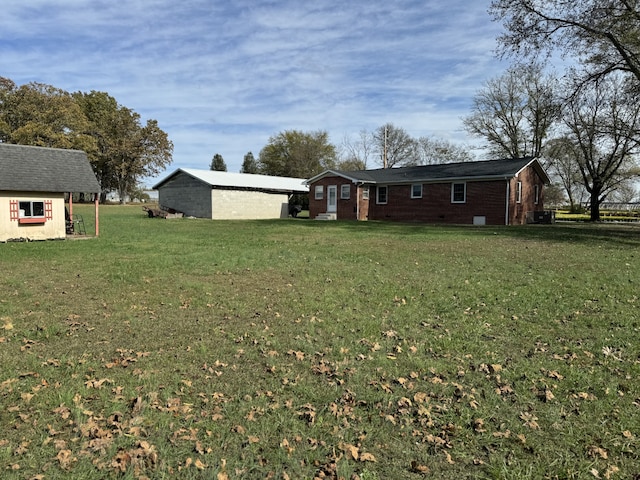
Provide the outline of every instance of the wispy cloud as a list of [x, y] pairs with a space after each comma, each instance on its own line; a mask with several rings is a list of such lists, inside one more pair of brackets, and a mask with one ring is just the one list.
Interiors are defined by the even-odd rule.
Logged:
[[345, 136], [391, 122], [415, 135], [435, 135], [458, 141], [467, 141], [459, 119], [468, 113], [473, 94], [490, 78], [500, 74], [504, 66], [492, 56], [499, 27], [485, 14], [489, 1], [435, 0], [428, 2], [409, 0], [374, 0], [301, 2], [296, 0], [183, 0], [142, 0], [123, 2], [84, 0], [4, 0], [0, 22], [3, 75], [21, 84], [36, 80], [70, 91], [105, 91], [144, 117], [156, 119], [175, 144], [173, 167], [207, 168], [214, 153], [222, 153], [230, 171], [238, 171], [247, 150], [257, 154], [271, 136], [285, 129], [327, 130], [336, 144]]

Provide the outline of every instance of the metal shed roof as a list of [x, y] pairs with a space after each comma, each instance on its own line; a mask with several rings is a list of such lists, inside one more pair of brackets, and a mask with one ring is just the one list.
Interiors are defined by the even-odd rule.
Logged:
[[9, 191], [72, 193], [73, 192], [96, 193], [100, 192], [100, 186], [84, 151], [50, 148], [0, 143], [0, 190]]
[[153, 189], [157, 189], [169, 180], [181, 172], [197, 179], [213, 187], [241, 188], [298, 193], [308, 193], [308, 187], [305, 183], [307, 179], [288, 177], [283, 177], [253, 174], [223, 172], [219, 171], [205, 170], [185, 168], [186, 169], [178, 169], [152, 187]]

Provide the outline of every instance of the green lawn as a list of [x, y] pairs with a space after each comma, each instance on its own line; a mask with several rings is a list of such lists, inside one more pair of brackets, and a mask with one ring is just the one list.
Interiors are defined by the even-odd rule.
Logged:
[[[261, 221], [160, 220], [147, 218], [139, 207], [101, 206], [99, 239], [0, 244], [0, 476], [19, 479], [171, 478], [216, 479], [310, 478], [379, 479], [627, 479], [640, 478], [640, 228], [626, 225], [544, 225], [517, 227], [447, 227], [368, 222], [320, 222], [304, 219]], [[73, 205], [89, 224], [93, 207]]]

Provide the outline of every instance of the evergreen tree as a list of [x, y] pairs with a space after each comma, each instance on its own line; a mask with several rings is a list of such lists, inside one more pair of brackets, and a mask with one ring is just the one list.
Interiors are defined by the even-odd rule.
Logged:
[[256, 174], [260, 172], [258, 166], [257, 161], [256, 161], [252, 152], [248, 152], [244, 157], [243, 163], [241, 168], [240, 173]]
[[227, 171], [227, 167], [222, 155], [221, 155], [217, 153], [213, 156], [210, 166], [210, 170], [215, 171], [222, 171], [226, 172]]

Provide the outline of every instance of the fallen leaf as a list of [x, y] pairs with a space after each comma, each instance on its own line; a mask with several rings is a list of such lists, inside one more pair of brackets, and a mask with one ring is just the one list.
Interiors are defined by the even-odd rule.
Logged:
[[608, 458], [608, 454], [606, 450], [600, 447], [593, 445], [588, 448], [588, 452], [591, 457], [599, 457], [603, 459], [607, 459]]
[[375, 456], [370, 453], [361, 453], [360, 456], [359, 460], [362, 462], [376, 462], [376, 460]]
[[620, 469], [616, 466], [613, 465], [608, 467], [604, 474], [604, 477], [608, 480], [610, 480], [613, 474], [618, 473]]
[[411, 461], [411, 470], [415, 473], [424, 474], [428, 474], [430, 470], [427, 466], [419, 464], [415, 461]]
[[343, 451], [344, 451], [347, 456], [349, 459], [357, 461], [359, 458], [359, 448], [351, 444], [340, 443], [339, 448]]
[[73, 462], [78, 460], [72, 456], [72, 451], [67, 449], [65, 450], [60, 450], [56, 457], [60, 464], [60, 467], [64, 470], [68, 470]]

